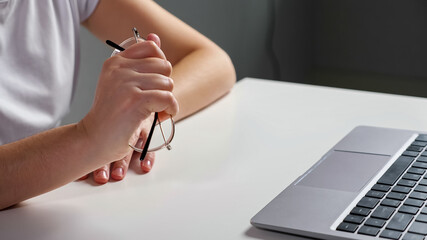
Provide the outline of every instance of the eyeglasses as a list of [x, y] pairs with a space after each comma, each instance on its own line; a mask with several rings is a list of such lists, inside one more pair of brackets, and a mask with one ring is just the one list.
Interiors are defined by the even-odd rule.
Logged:
[[[154, 114], [154, 119], [150, 129], [149, 133], [142, 149], [137, 147], [130, 143], [128, 144], [134, 151], [142, 153], [140, 158], [141, 162], [145, 157], [148, 152], [152, 152], [157, 151], [164, 148], [171, 150], [172, 148], [170, 144], [174, 137], [175, 133], [175, 124], [172, 116], [167, 120], [163, 121], [163, 128], [157, 113], [156, 111]], [[111, 56], [113, 56], [120, 52], [125, 50], [125, 48], [130, 46], [141, 41], [145, 41], [145, 39], [141, 38], [136, 28], [131, 29], [133, 33], [133, 37], [128, 38], [119, 45], [109, 40], [106, 41], [107, 44], [115, 49]], [[164, 134], [169, 132], [169, 135]]]

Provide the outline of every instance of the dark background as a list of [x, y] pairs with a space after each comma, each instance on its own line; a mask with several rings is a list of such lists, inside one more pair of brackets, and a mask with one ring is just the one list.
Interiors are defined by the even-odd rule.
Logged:
[[[237, 78], [251, 77], [364, 90], [427, 97], [427, 1], [421, 0], [400, 1], [396, 0], [357, 1], [341, 0], [175, 0], [156, 0], [159, 4], [214, 41], [230, 55], [236, 68]], [[99, 72], [103, 62], [112, 51], [83, 29], [81, 37], [82, 57], [78, 86], [70, 114], [63, 121], [68, 123], [80, 120], [90, 108]]]

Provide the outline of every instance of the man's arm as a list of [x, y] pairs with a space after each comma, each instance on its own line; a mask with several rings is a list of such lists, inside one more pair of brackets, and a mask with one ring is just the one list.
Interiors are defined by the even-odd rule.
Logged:
[[161, 47], [167, 58], [173, 65], [172, 78], [175, 84], [173, 91], [180, 105], [180, 111], [176, 117], [176, 121], [197, 111], [211, 103], [229, 91], [235, 83], [235, 71], [230, 59], [226, 53], [211, 41], [169, 13], [151, 0], [123, 0], [117, 1], [101, 0], [94, 12], [84, 24], [94, 34], [103, 41], [109, 39], [119, 43], [131, 36], [131, 28], [136, 27], [145, 36], [149, 33], [156, 33], [161, 38]]
[[149, 118], [153, 111], [165, 116], [174, 115], [178, 112], [178, 104], [172, 93], [173, 83], [168, 77], [172, 69], [170, 64], [166, 60], [160, 48], [150, 41], [131, 46], [128, 50], [108, 59], [104, 64], [99, 79], [94, 102], [90, 111], [79, 123], [61, 127], [44, 132], [13, 143], [0, 146], [0, 209], [7, 207], [29, 198], [46, 192], [63, 185], [103, 165], [108, 164], [131, 153], [128, 143], [135, 142], [138, 137], [134, 134], [140, 130], [144, 119]]
[[93, 154], [86, 137], [84, 131], [76, 124], [72, 124], [47, 131], [20, 141], [0, 146], [0, 209], [4, 208], [26, 199], [46, 192], [61, 186], [94, 169], [103, 164]]

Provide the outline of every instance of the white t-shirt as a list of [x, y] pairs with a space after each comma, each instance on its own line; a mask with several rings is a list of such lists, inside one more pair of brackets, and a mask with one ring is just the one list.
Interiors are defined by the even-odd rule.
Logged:
[[20, 139], [59, 125], [60, 120], [68, 111], [76, 84], [79, 61], [79, 25], [90, 16], [96, 7], [98, 0], [0, 0], [0, 145]]

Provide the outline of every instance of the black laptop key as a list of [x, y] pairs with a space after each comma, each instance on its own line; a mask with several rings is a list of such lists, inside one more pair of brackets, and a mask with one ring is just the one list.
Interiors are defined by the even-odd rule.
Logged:
[[407, 150], [408, 151], [412, 151], [421, 152], [423, 149], [423, 147], [412, 145], [408, 147]]
[[406, 194], [394, 192], [390, 192], [387, 196], [386, 198], [391, 199], [393, 199], [401, 201], [406, 198]]
[[414, 157], [418, 156], [419, 152], [411, 151], [406, 151], [401, 155], [405, 156]]
[[375, 198], [365, 197], [364, 197], [358, 202], [357, 206], [360, 207], [362, 207], [372, 209], [378, 204], [380, 200]]
[[[398, 181], [397, 185], [402, 186], [410, 187], [414, 187], [415, 186], [417, 182], [412, 180], [402, 179]], [[426, 182], [427, 184], [427, 180], [426, 178]]]
[[427, 179], [423, 178], [425, 179], [421, 179], [421, 181], [419, 181], [419, 185], [422, 185], [427, 186]]
[[374, 211], [371, 216], [372, 217], [381, 219], [385, 219], [385, 220], [389, 219], [394, 212], [396, 208], [384, 206], [378, 206]]
[[427, 163], [427, 156], [422, 156], [417, 159], [418, 162], [422, 162]]
[[414, 215], [418, 212], [419, 208], [411, 206], [403, 205], [399, 208], [398, 212], [403, 213], [411, 214]]
[[384, 229], [380, 235], [380, 237], [390, 239], [399, 239], [401, 237], [402, 233], [397, 231], [389, 230], [386, 229], [385, 231]]
[[412, 189], [408, 187], [400, 186], [395, 186], [392, 190], [392, 192], [396, 192], [401, 193], [408, 194]]
[[409, 168], [407, 172], [410, 173], [419, 175], [423, 175], [424, 174], [426, 170], [422, 168], [412, 167], [410, 168]]
[[374, 218], [371, 218], [367, 219], [364, 225], [376, 227], [382, 228], [385, 225], [386, 221], [387, 220], [378, 219]]
[[391, 187], [387, 185], [377, 184], [375, 184], [371, 189], [376, 191], [387, 192], [391, 189]]
[[422, 154], [421, 152], [421, 156], [426, 156], [427, 158], [427, 150], [425, 150]]
[[424, 236], [422, 235], [415, 234], [411, 233], [407, 233], [403, 236], [402, 240], [424, 240]]
[[413, 233], [425, 235], [427, 235], [427, 223], [419, 222], [415, 221], [411, 226], [408, 231], [408, 232]]
[[414, 157], [418, 156], [419, 152], [411, 151], [406, 151], [401, 155], [405, 156]]
[[389, 199], [384, 199], [381, 203], [381, 205], [386, 206], [388, 206], [396, 208], [400, 205], [401, 201], [397, 200]]
[[342, 231], [354, 233], [357, 230], [358, 226], [358, 225], [350, 223], [344, 222], [342, 222], [342, 223], [338, 225], [337, 230]]
[[422, 141], [427, 142], [427, 134], [419, 134], [419, 136], [414, 140], [417, 141]]
[[421, 185], [419, 185], [415, 187], [414, 191], [427, 193], [427, 186]]
[[368, 226], [362, 226], [358, 232], [358, 234], [368, 235], [370, 236], [374, 236], [378, 235], [378, 234], [380, 230], [380, 228]]
[[421, 141], [415, 141], [411, 144], [413, 145], [423, 147], [427, 146], [427, 142]]
[[422, 177], [416, 174], [407, 173], [403, 175], [402, 178], [405, 179], [410, 180], [417, 181]]
[[385, 193], [383, 192], [376, 191], [370, 190], [366, 195], [367, 197], [378, 198], [380, 199], [384, 197], [385, 195]]
[[427, 163], [417, 161], [411, 166], [418, 168], [427, 169]]
[[427, 215], [425, 214], [419, 214], [417, 218], [416, 217], [416, 221], [421, 222], [427, 223]]
[[344, 220], [344, 222], [354, 223], [359, 225], [364, 221], [364, 217], [363, 216], [353, 215], [348, 215]]
[[423, 206], [424, 202], [425, 201], [409, 198], [404, 202], [404, 205], [412, 206], [417, 207], [419, 208]]
[[398, 212], [393, 216], [386, 227], [386, 229], [394, 230], [399, 231], [403, 231], [406, 229], [413, 218], [413, 215], [409, 214], [401, 213]]
[[409, 166], [414, 160], [414, 157], [400, 156], [392, 165], [383, 175], [378, 181], [379, 184], [390, 185], [394, 185], [394, 184]]
[[365, 217], [369, 215], [371, 211], [370, 209], [366, 208], [359, 207], [355, 207], [350, 213], [350, 214], [363, 216]]
[[415, 192], [413, 192], [408, 196], [411, 198], [412, 198], [425, 201], [427, 198], [427, 193], [417, 192], [413, 191]]

